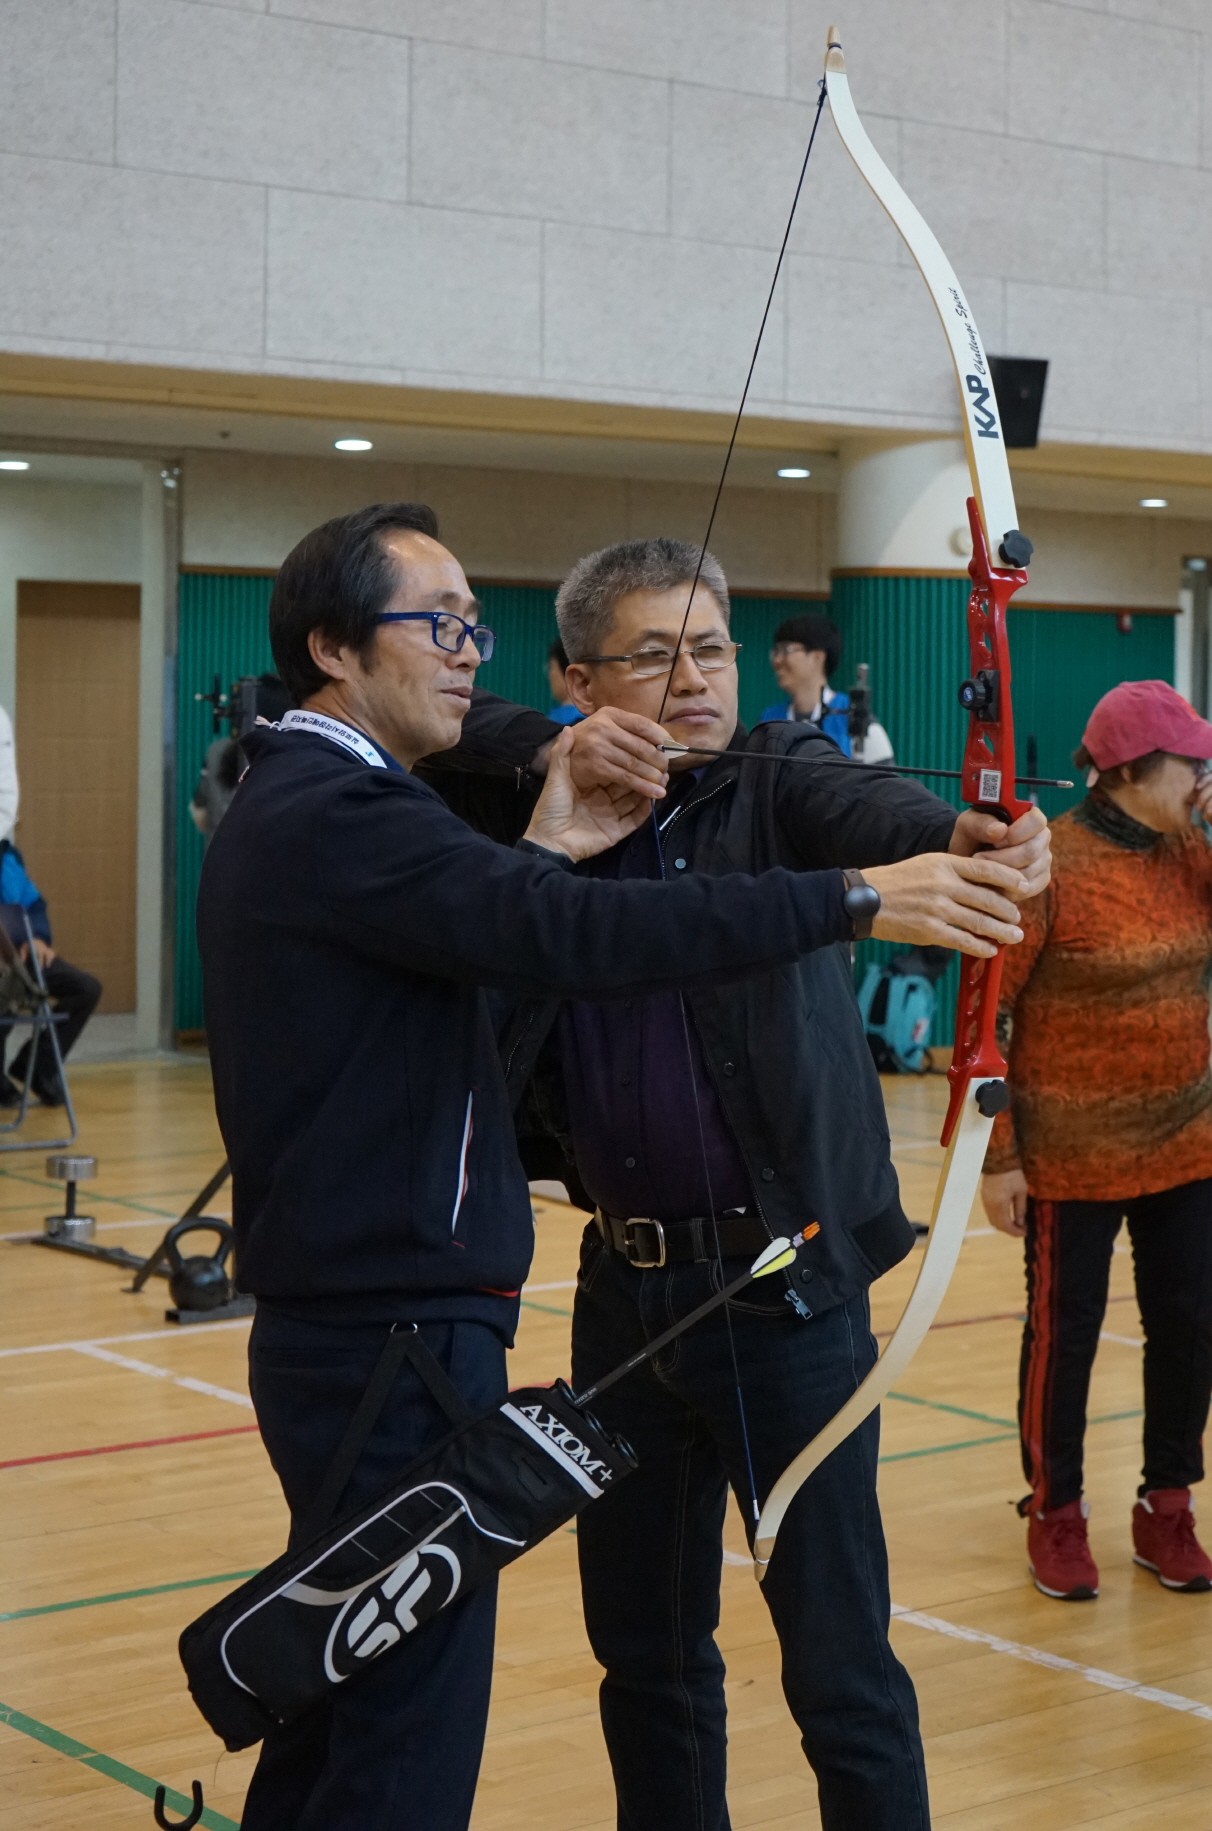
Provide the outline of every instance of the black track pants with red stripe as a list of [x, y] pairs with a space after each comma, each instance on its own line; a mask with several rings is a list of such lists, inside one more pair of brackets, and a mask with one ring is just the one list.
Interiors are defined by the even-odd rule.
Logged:
[[1212, 1179], [1204, 1179], [1158, 1193], [1117, 1202], [1028, 1201], [1026, 1243], [1028, 1310], [1021, 1355], [1019, 1417], [1024, 1471], [1038, 1506], [1056, 1509], [1080, 1497], [1089, 1381], [1105, 1313], [1112, 1249], [1122, 1221], [1127, 1220], [1144, 1338], [1144, 1458], [1140, 1494], [1152, 1489], [1188, 1487], [1203, 1478], [1202, 1438], [1212, 1392]]

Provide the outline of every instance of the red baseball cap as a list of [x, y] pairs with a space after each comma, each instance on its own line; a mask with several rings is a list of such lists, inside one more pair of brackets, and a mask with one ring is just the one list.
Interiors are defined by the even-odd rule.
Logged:
[[1188, 758], [1212, 760], [1212, 725], [1200, 717], [1188, 701], [1164, 680], [1123, 682], [1099, 699], [1089, 718], [1082, 741], [1100, 772], [1135, 760], [1156, 750]]

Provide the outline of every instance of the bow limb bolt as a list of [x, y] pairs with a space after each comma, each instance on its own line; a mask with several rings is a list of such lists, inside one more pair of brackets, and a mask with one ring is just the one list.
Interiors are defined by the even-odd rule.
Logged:
[[[967, 612], [971, 675], [959, 692], [970, 719], [962, 771], [962, 799], [973, 807], [1011, 822], [1030, 805], [1014, 797], [1016, 778], [1005, 611], [1010, 598], [1026, 581], [1032, 544], [1019, 532], [1010, 474], [990, 370], [974, 319], [949, 262], [929, 227], [875, 150], [854, 108], [837, 31], [829, 29], [824, 80], [833, 119], [844, 146], [906, 243], [929, 289], [947, 338], [956, 371], [973, 493], [967, 507], [973, 536], [972, 585]], [[1001, 950], [991, 959], [963, 955], [948, 1109], [942, 1135], [946, 1153], [936, 1194], [928, 1243], [916, 1283], [893, 1336], [875, 1367], [836, 1415], [793, 1460], [766, 1496], [755, 1531], [755, 1575], [765, 1578], [782, 1520], [796, 1493], [819, 1464], [874, 1410], [921, 1345], [950, 1282], [975, 1195], [994, 1118], [1008, 1103], [1005, 1069], [994, 1031], [1002, 962]]]

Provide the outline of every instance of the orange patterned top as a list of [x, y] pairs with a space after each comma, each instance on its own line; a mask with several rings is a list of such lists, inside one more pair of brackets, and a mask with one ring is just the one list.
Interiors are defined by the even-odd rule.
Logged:
[[1020, 911], [1025, 940], [1006, 952], [1001, 1008], [1014, 1016], [1008, 1067], [1013, 1107], [996, 1121], [984, 1168], [991, 1173], [1022, 1166], [1032, 1195], [1049, 1200], [1117, 1200], [1160, 1191], [1212, 1175], [1212, 1075], [1210, 1069], [1208, 973], [1212, 954], [1212, 848], [1198, 830], [1176, 837], [1158, 836], [1097, 793], [1053, 824], [1053, 876], [1049, 888]]

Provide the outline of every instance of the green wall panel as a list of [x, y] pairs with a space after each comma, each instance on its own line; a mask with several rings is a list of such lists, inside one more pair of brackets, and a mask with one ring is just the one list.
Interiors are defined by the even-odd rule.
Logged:
[[493, 658], [477, 671], [477, 685], [499, 696], [546, 711], [551, 703], [546, 678], [547, 652], [557, 633], [554, 610], [556, 593], [553, 587], [472, 584], [482, 607], [482, 620], [495, 631], [497, 640]]
[[177, 880], [175, 936], [175, 1027], [179, 1030], [202, 1028], [203, 1021], [200, 965], [195, 937], [195, 907], [204, 843], [189, 814], [189, 805], [207, 749], [213, 737], [210, 706], [196, 702], [197, 692], [210, 692], [216, 672], [225, 692], [239, 676], [268, 671], [273, 667], [268, 638], [266, 612], [273, 581], [269, 576], [184, 574], [179, 583], [177, 690], [177, 809], [176, 832]]

